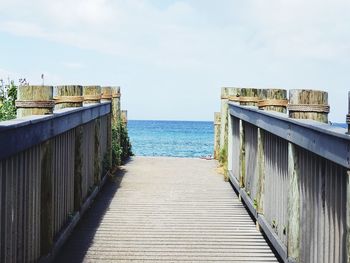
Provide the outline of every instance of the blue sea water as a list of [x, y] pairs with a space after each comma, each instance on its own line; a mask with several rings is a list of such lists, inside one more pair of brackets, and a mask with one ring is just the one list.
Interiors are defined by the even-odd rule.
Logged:
[[200, 157], [212, 155], [213, 151], [214, 137], [214, 131], [213, 122], [191, 121], [162, 121], [140, 120], [128, 120], [128, 131], [132, 146], [133, 153], [137, 156], [161, 156], [184, 157]]

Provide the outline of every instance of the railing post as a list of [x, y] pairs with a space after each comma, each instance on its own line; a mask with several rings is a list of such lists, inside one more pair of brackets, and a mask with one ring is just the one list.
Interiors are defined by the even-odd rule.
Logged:
[[261, 90], [254, 88], [242, 88], [240, 91], [240, 97], [239, 99], [240, 105], [245, 106], [257, 106], [259, 99], [259, 95], [261, 91]]
[[107, 156], [106, 156], [108, 163], [109, 167], [103, 167], [109, 169], [110, 169], [112, 165], [112, 121], [112, 117], [113, 107], [112, 109], [113, 101], [112, 103], [113, 99], [112, 88], [110, 87], [102, 87], [101, 90], [102, 95], [101, 96], [101, 102], [110, 102], [111, 110], [107, 117]]
[[229, 117], [228, 108], [228, 103], [230, 99], [230, 98], [239, 96], [240, 90], [239, 88], [227, 87], [223, 87], [221, 91], [221, 115], [220, 136], [220, 151], [227, 151], [228, 149], [228, 115]]
[[299, 119], [309, 119], [321, 122], [328, 123], [328, 114], [330, 110], [328, 103], [328, 93], [323, 91], [311, 90], [290, 90], [289, 95], [289, 106], [288, 104], [289, 116], [290, 118]]
[[[99, 119], [95, 119], [94, 124], [95, 128], [94, 135], [94, 181], [95, 185], [99, 185], [101, 175], [100, 177], [101, 166], [100, 162], [101, 158], [100, 143], [100, 119], [98, 118]], [[99, 86], [83, 86], [84, 105], [86, 105], [100, 103], [101, 101], [101, 87]]]
[[52, 180], [52, 167], [53, 147], [52, 142], [53, 141], [49, 140], [41, 145], [41, 199], [40, 212], [41, 210], [40, 219], [40, 237], [41, 255], [45, 255], [50, 252], [53, 244], [54, 233], [53, 224], [53, 199], [52, 193], [53, 189]]
[[220, 127], [221, 123], [220, 121], [221, 117], [220, 112], [215, 112], [214, 115], [214, 159], [218, 160], [219, 159], [220, 145]]
[[82, 145], [83, 141], [84, 131], [82, 126], [80, 126], [75, 129], [75, 150], [74, 171], [74, 209], [75, 211], [79, 211], [81, 206], [83, 202], [82, 179], [83, 173], [82, 168], [83, 170], [83, 150]]
[[53, 98], [53, 86], [35, 86], [23, 85], [18, 87], [17, 92], [16, 109], [17, 107], [17, 118], [20, 118], [32, 115], [44, 115], [53, 113], [53, 109], [55, 105]]
[[120, 91], [120, 87], [112, 87], [112, 125], [116, 125], [120, 119], [120, 99], [121, 95]]
[[128, 120], [127, 117], [127, 110], [122, 110], [121, 113], [121, 120], [124, 126], [126, 127], [127, 125]]
[[83, 93], [84, 101], [83, 105], [86, 105], [100, 103], [101, 101], [101, 87], [99, 86], [84, 86], [83, 89]]
[[264, 135], [263, 131], [259, 128], [258, 129], [258, 159], [258, 187], [256, 205], [256, 209], [258, 214], [263, 214], [264, 210], [263, 204], [265, 188], [265, 166], [264, 145]]
[[288, 173], [289, 181], [288, 204], [288, 231], [287, 250], [287, 254], [289, 259], [295, 260], [295, 262], [299, 262], [300, 248], [300, 193], [299, 189], [300, 185], [300, 176], [295, 146], [289, 142], [288, 145]]
[[83, 105], [83, 87], [78, 85], [60, 85], [62, 86], [58, 86], [54, 87], [55, 110], [61, 109], [69, 107], [82, 107]]
[[264, 89], [260, 92], [258, 105], [259, 109], [269, 111], [273, 111], [277, 112], [286, 113], [287, 111], [288, 100], [287, 97], [287, 90], [279, 89]]
[[240, 162], [239, 183], [241, 188], [244, 188], [245, 186], [245, 146], [245, 134], [243, 124], [243, 122], [240, 118], [239, 122], [239, 126], [240, 142], [239, 149], [240, 147]]

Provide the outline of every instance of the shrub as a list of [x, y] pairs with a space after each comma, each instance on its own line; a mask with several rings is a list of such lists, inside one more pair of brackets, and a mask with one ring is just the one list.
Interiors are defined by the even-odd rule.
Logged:
[[132, 150], [131, 144], [129, 138], [127, 130], [127, 127], [119, 120], [117, 124], [112, 126], [112, 163], [113, 167], [120, 165], [127, 160], [128, 157], [133, 155]]
[[15, 119], [16, 117], [16, 112], [15, 101], [17, 97], [17, 87], [15, 86], [13, 81], [11, 81], [10, 85], [7, 86], [3, 85], [0, 88], [1, 88], [0, 99], [0, 121], [10, 120], [11, 119]]

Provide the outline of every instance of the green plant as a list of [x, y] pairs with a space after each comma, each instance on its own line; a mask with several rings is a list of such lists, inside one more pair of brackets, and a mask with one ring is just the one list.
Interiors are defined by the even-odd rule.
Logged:
[[4, 85], [2, 81], [1, 80], [2, 85], [1, 83], [0, 92], [1, 90], [0, 97], [0, 121], [10, 120], [11, 119], [15, 119], [16, 117], [16, 112], [15, 101], [17, 98], [17, 88], [12, 80], [9, 85]]
[[253, 203], [254, 201], [254, 208], [257, 209], [258, 205], [257, 200], [255, 197]]
[[103, 158], [102, 165], [102, 169], [103, 175], [107, 173], [111, 166], [111, 161], [109, 157], [109, 153], [108, 152], [106, 153], [105, 154]]
[[225, 144], [223, 148], [224, 149], [221, 149], [219, 156], [219, 161], [222, 165], [227, 164], [227, 145]]
[[113, 125], [112, 130], [112, 166], [114, 167], [118, 165], [121, 165], [129, 156], [133, 156], [131, 143], [130, 142], [127, 130], [127, 127], [119, 120], [116, 125]]

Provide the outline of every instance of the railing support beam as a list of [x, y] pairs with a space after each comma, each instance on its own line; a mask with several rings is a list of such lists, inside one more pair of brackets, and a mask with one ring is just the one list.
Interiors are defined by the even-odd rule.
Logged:
[[288, 175], [290, 179], [289, 183], [288, 202], [288, 235], [287, 248], [288, 258], [296, 261], [297, 262], [299, 261], [300, 249], [300, 193], [299, 189], [300, 181], [300, 177], [296, 152], [295, 147], [292, 143], [288, 143]]

